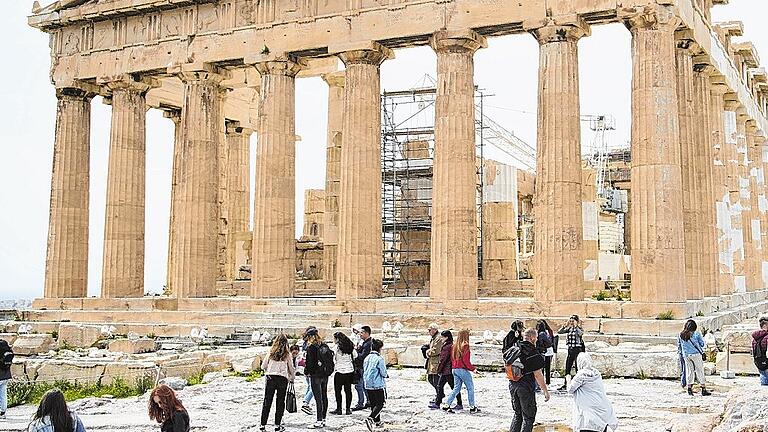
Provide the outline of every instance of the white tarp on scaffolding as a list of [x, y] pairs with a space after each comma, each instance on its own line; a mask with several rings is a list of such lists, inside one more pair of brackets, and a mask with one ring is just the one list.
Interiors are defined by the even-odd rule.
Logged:
[[510, 202], [514, 203], [515, 214], [519, 214], [518, 201], [517, 168], [489, 159], [485, 159], [483, 163], [483, 202]]

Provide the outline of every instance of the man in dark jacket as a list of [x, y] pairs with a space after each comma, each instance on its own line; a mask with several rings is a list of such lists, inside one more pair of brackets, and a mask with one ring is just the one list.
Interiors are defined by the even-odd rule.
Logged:
[[[753, 332], [752, 335], [752, 343], [753, 355], [759, 349], [763, 359], [768, 351], [768, 316], [759, 318], [759, 323], [760, 329]], [[758, 369], [760, 377], [760, 383], [764, 386], [768, 386], [768, 370], [760, 370]]]
[[362, 380], [363, 365], [366, 357], [371, 353], [372, 346], [371, 327], [366, 325], [362, 327], [360, 334], [361, 340], [360, 346], [356, 348], [358, 355], [354, 361], [355, 368], [355, 372], [359, 378], [355, 386], [358, 397], [356, 406], [352, 408], [352, 411], [357, 411], [369, 408], [369, 405], [366, 404], [366, 396], [363, 379]]
[[5, 419], [7, 408], [7, 386], [12, 377], [11, 374], [11, 368], [14, 356], [13, 352], [7, 341], [0, 339], [0, 419]]
[[518, 381], [509, 380], [509, 387], [514, 413], [513, 420], [509, 432], [532, 432], [535, 420], [537, 409], [535, 391], [536, 382], [544, 392], [545, 402], [549, 401], [550, 395], [542, 371], [545, 364], [545, 360], [542, 354], [536, 349], [537, 335], [536, 329], [528, 328], [522, 333], [523, 339], [519, 344], [521, 352], [520, 359], [523, 365], [523, 377]]

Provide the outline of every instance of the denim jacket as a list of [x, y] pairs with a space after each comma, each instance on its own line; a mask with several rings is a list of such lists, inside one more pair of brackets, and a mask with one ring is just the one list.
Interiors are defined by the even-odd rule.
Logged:
[[[53, 425], [52, 425], [49, 417], [46, 416], [40, 419], [35, 420], [28, 426], [27, 431], [30, 432], [53, 432]], [[86, 432], [83, 424], [77, 415], [72, 411], [71, 414], [75, 427], [72, 432]]]
[[382, 357], [377, 351], [372, 351], [364, 361], [364, 373], [363, 371], [364, 386], [366, 390], [377, 390], [385, 388], [385, 378], [387, 378], [387, 371], [384, 359]]

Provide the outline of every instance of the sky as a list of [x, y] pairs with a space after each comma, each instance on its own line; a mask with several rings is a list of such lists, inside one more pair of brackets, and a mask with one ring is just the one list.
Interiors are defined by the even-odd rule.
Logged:
[[[0, 56], [6, 65], [0, 69], [0, 206], [0, 299], [41, 297], [43, 291], [56, 101], [49, 77], [50, 60], [47, 35], [26, 25], [26, 18], [31, 10], [33, 0], [3, 1], [0, 17]], [[490, 97], [485, 100], [485, 114], [527, 142], [535, 144], [538, 64], [538, 45], [531, 35], [522, 34], [489, 39], [488, 47], [475, 55], [475, 81]], [[621, 24], [593, 27], [592, 35], [579, 41], [580, 97], [582, 114], [611, 115], [616, 119], [616, 130], [609, 135], [611, 145], [627, 145], [630, 137], [630, 93], [631, 77], [630, 34]], [[166, 278], [166, 270], [173, 134], [173, 123], [156, 110], [147, 113], [147, 164], [145, 289], [149, 292], [161, 292]], [[296, 131], [303, 139], [297, 143], [296, 178], [297, 235], [302, 230], [303, 190], [324, 187], [325, 169], [327, 86], [320, 78], [303, 78], [296, 81]], [[89, 296], [100, 292], [110, 119], [110, 108], [97, 98], [92, 102], [89, 267]], [[430, 47], [396, 50], [396, 59], [385, 62], [381, 69], [382, 90], [406, 89], [422, 81], [425, 74], [436, 75], [436, 57]], [[765, 65], [768, 60], [768, 32], [763, 24], [768, 10], [765, 0], [731, 0], [730, 5], [716, 7], [713, 11], [714, 21], [739, 20], [744, 22], [746, 39], [753, 41]], [[582, 145], [588, 147], [594, 136], [586, 123], [582, 125]], [[253, 159], [257, 138], [251, 142]]]

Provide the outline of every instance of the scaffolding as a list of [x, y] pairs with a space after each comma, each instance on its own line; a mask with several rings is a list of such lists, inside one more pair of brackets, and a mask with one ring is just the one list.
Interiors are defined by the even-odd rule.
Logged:
[[[419, 296], [429, 279], [431, 228], [432, 177], [433, 173], [436, 84], [434, 78], [426, 75], [419, 85], [407, 90], [383, 92], [381, 109], [382, 117], [382, 218], [384, 291], [389, 295], [404, 296]], [[536, 150], [483, 114], [484, 99], [490, 95], [475, 87], [476, 125], [476, 189], [478, 277], [482, 279], [483, 245], [482, 202], [483, 198], [485, 147], [489, 145], [509, 156], [516, 167], [533, 171]]]

